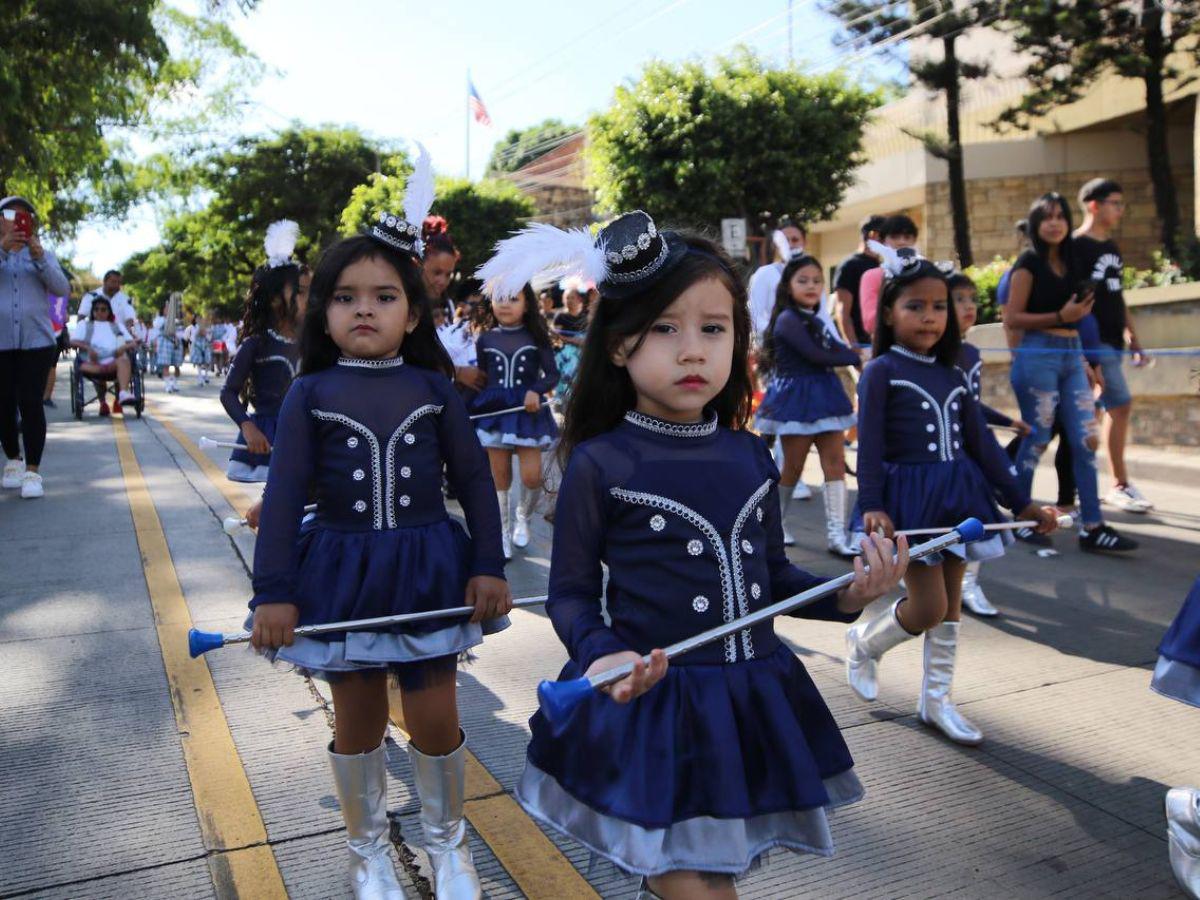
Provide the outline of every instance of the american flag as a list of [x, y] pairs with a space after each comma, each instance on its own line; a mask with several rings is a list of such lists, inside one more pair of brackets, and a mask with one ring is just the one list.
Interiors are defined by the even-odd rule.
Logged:
[[484, 126], [490, 126], [492, 123], [486, 108], [473, 83], [469, 79], [468, 83], [469, 93], [469, 107], [474, 116], [476, 122]]

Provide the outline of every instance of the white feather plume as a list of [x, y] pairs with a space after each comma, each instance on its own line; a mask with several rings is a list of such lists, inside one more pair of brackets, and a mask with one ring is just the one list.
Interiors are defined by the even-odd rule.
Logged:
[[882, 268], [893, 277], [899, 276], [905, 267], [902, 259], [895, 249], [873, 239], [867, 242], [868, 249], [881, 259]]
[[264, 242], [268, 265], [273, 267], [290, 263], [299, 235], [299, 225], [294, 221], [285, 219], [274, 222], [268, 226]]
[[484, 293], [493, 298], [514, 296], [537, 275], [544, 274], [556, 278], [566, 274], [576, 274], [589, 281], [602, 282], [608, 278], [608, 269], [603, 246], [597, 246], [591, 233], [585, 228], [563, 230], [544, 223], [532, 223], [527, 228], [497, 243], [494, 255], [477, 270], [475, 276], [482, 281]]
[[434, 180], [430, 155], [424, 146], [417, 141], [418, 155], [414, 168], [407, 181], [403, 207], [405, 220], [410, 224], [420, 227], [429, 214], [433, 204], [435, 195]]
[[792, 250], [787, 238], [782, 228], [776, 228], [772, 233], [772, 241], [781, 260], [786, 263], [792, 256]]

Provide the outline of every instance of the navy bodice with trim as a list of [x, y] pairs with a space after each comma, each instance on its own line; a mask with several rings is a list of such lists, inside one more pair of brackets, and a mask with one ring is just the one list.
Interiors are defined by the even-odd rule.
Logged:
[[973, 398], [978, 404], [987, 424], [992, 425], [1010, 426], [1014, 423], [1012, 418], [985, 404], [981, 401], [983, 364], [979, 348], [965, 341], [961, 343], [958, 366], [962, 373], [964, 381]]
[[522, 326], [510, 327], [498, 326], [481, 334], [476, 341], [476, 354], [479, 366], [486, 370], [488, 377], [488, 388], [518, 389], [543, 394], [552, 389], [559, 379], [552, 346], [539, 347], [530, 331]]
[[232, 420], [239, 426], [250, 417], [240, 395], [247, 381], [252, 379], [251, 401], [256, 413], [262, 415], [277, 415], [290, 386], [296, 375], [299, 357], [298, 345], [294, 340], [288, 339], [273, 330], [269, 330], [266, 334], [252, 335], [246, 338], [238, 348], [220, 394], [221, 403]]
[[[602, 655], [625, 650], [647, 653], [807, 589], [823, 580], [791, 564], [784, 551], [777, 486], [778, 472], [762, 439], [749, 432], [719, 428], [714, 420], [685, 426], [631, 412], [616, 429], [581, 444], [573, 453], [560, 489], [546, 609], [560, 638], [582, 670]], [[771, 621], [674, 659], [671, 664], [732, 663], [766, 656], [780, 645]], [[857, 616], [841, 614], [830, 596], [800, 612], [803, 617], [851, 621]], [[607, 626], [601, 614], [602, 595], [612, 624]], [[602, 562], [608, 566], [607, 590], [603, 585]]]
[[772, 331], [775, 358], [774, 373], [776, 377], [786, 377], [834, 371], [835, 367], [856, 365], [860, 360], [858, 353], [841, 342], [830, 333], [825, 324], [814, 312], [797, 308], [785, 309], [777, 318]]

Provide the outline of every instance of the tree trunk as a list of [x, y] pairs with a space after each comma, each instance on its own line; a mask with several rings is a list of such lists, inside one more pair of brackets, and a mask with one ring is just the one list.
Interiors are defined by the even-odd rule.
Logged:
[[1162, 249], [1169, 258], [1175, 258], [1179, 226], [1179, 216], [1174, 178], [1171, 170], [1163, 87], [1166, 50], [1162, 30], [1162, 9], [1152, 0], [1142, 0], [1142, 39], [1146, 62], [1145, 76], [1147, 162], [1152, 183], [1156, 212], [1160, 221]]
[[956, 33], [942, 37], [944, 51], [945, 73], [945, 89], [947, 108], [947, 157], [950, 199], [954, 236], [954, 244], [960, 267], [965, 268], [973, 264], [970, 236], [969, 220], [960, 129], [960, 75], [955, 49]]

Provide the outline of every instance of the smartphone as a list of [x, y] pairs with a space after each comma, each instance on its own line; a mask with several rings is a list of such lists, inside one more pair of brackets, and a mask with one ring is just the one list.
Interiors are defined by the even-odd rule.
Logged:
[[22, 209], [17, 209], [14, 219], [14, 228], [21, 234], [25, 240], [29, 240], [33, 236], [34, 224], [33, 216], [28, 210]]
[[1094, 295], [1099, 287], [1102, 283], [1102, 279], [1089, 278], [1079, 283], [1076, 293], [1081, 302], [1086, 301], [1089, 295]]

